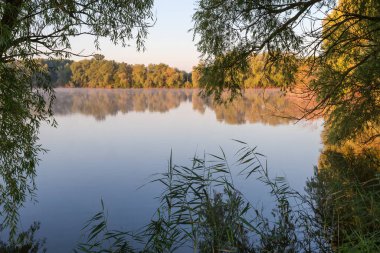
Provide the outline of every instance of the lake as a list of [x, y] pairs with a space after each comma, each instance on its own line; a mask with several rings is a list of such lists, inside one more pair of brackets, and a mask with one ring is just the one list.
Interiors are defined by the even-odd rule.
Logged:
[[[298, 110], [297, 99], [283, 95], [279, 90], [250, 90], [241, 98], [226, 106], [214, 104], [211, 99], [203, 99], [197, 95], [197, 91], [182, 89], [145, 89], [115, 90], [93, 89], [57, 89], [54, 106], [55, 118], [58, 123], [58, 128], [43, 125], [40, 130], [40, 143], [50, 151], [40, 156], [41, 161], [37, 169], [37, 202], [27, 202], [21, 213], [21, 227], [26, 230], [34, 220], [42, 223], [37, 237], [46, 237], [48, 252], [67, 252], [74, 248], [81, 239], [81, 230], [85, 222], [101, 208], [100, 202], [102, 198], [108, 211], [110, 228], [125, 230], [136, 230], [148, 223], [158, 205], [157, 197], [160, 193], [161, 186], [156, 184], [143, 185], [150, 181], [152, 174], [165, 171], [172, 150], [174, 164], [189, 165], [194, 154], [202, 156], [205, 152], [219, 154], [221, 146], [232, 162], [234, 153], [240, 146], [231, 139], [242, 140], [257, 148], [260, 153], [265, 154], [271, 175], [285, 176], [293, 188], [302, 190], [308, 177], [313, 176], [313, 168], [318, 162], [321, 145], [322, 119], [298, 123], [287, 116], [301, 115]], [[271, 205], [265, 197], [267, 189], [253, 180], [241, 180], [236, 183], [247, 197], [264, 205]]]

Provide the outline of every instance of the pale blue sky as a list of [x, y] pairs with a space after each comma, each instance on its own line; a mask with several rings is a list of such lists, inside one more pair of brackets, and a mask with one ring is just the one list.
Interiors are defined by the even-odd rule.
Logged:
[[192, 23], [191, 19], [195, 6], [195, 0], [155, 0], [155, 5], [153, 9], [157, 19], [155, 26], [150, 28], [148, 37], [146, 41], [146, 52], [137, 52], [134, 42], [130, 42], [131, 46], [123, 48], [122, 46], [113, 44], [107, 39], [101, 39], [100, 47], [101, 51], [96, 51], [93, 43], [93, 39], [86, 36], [82, 36], [72, 39], [72, 48], [75, 53], [84, 50], [82, 53], [89, 54], [96, 52], [105, 55], [106, 59], [133, 64], [165, 63], [171, 66], [176, 67], [182, 70], [190, 71], [194, 65], [198, 63], [200, 54], [196, 51], [195, 42], [192, 41], [193, 34], [187, 30], [192, 29]]

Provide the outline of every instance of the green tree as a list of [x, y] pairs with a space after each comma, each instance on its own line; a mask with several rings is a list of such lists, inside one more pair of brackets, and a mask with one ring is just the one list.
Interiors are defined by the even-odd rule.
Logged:
[[118, 68], [115, 74], [115, 78], [114, 76], [115, 82], [115, 87], [118, 88], [128, 88], [132, 87], [132, 66], [129, 65], [125, 63], [122, 63], [118, 65]]
[[[316, 108], [323, 110], [329, 115], [326, 119], [326, 123], [329, 127], [328, 142], [337, 143], [350, 138], [363, 137], [361, 141], [366, 142], [372, 141], [380, 136], [380, 9], [380, 1], [347, 0], [340, 1], [337, 6], [324, 20], [323, 33], [326, 37], [322, 44], [322, 60], [316, 72], [317, 78], [311, 83], [310, 88], [316, 95], [319, 102]], [[366, 133], [365, 137], [362, 133]]]
[[88, 60], [82, 60], [84, 61], [74, 62], [70, 65], [71, 72], [72, 70], [72, 75], [71, 80], [72, 86], [77, 87], [86, 87], [89, 81], [89, 79], [87, 75], [85, 75], [86, 71], [90, 66], [90, 63], [92, 63]]
[[205, 66], [201, 63], [199, 64], [197, 65], [199, 66], [193, 67], [191, 74], [192, 86], [194, 88], [198, 88], [199, 86], [199, 82], [201, 74], [201, 69]]
[[100, 78], [99, 85], [101, 87], [109, 87], [107, 88], [114, 87], [115, 82], [114, 77], [118, 67], [115, 61], [104, 61], [98, 70], [99, 80]]
[[[188, 73], [169, 66], [165, 64], [151, 64], [146, 67], [143, 65], [129, 65], [125, 63], [119, 63], [102, 59], [94, 59], [90, 60], [84, 60], [72, 63], [70, 66], [71, 81], [75, 87], [122, 88], [158, 88], [169, 87], [167, 88], [191, 87], [190, 83], [191, 79]], [[65, 74], [66, 73], [60, 70], [56, 73], [52, 71], [51, 75]]]
[[58, 67], [57, 72], [57, 78], [53, 86], [55, 87], [64, 86], [68, 84], [71, 78], [72, 73], [70, 69], [70, 63], [67, 63], [63, 66]]
[[41, 59], [41, 65], [42, 63], [48, 72], [50, 81], [52, 87], [56, 87], [63, 86], [69, 83], [71, 78], [72, 72], [71, 74], [70, 66], [72, 62], [71, 60], [59, 60], [55, 59], [51, 60]]
[[134, 86], [135, 87], [137, 88], [142, 87], [144, 86], [146, 78], [147, 78], [147, 72], [145, 66], [141, 64], [137, 64], [133, 66], [132, 71], [132, 78]]
[[259, 87], [263, 88], [268, 87], [280, 87], [280, 88], [284, 87], [283, 84], [287, 82], [287, 78], [285, 74], [280, 71], [284, 69], [273, 66], [269, 73], [265, 71], [266, 65], [265, 59], [268, 57], [264, 54], [253, 56], [249, 59], [248, 64], [249, 68], [247, 72], [243, 75], [243, 82], [244, 88], [252, 88]]
[[[50, 103], [55, 95], [47, 81], [46, 69], [33, 57], [40, 56], [65, 58], [76, 54], [71, 51], [70, 37], [86, 34], [93, 35], [95, 46], [99, 47], [99, 37], [108, 37], [115, 43], [126, 45], [127, 40], [135, 40], [138, 49], [144, 49], [144, 42], [153, 17], [151, 10], [154, 0], [101, 0], [97, 1], [85, 0], [76, 1], [72, 0], [6, 0], [0, 2], [0, 133], [1, 137], [0, 148], [0, 174], [2, 182], [0, 189], [0, 204], [3, 209], [3, 226], [11, 225], [11, 233], [15, 235], [15, 229], [18, 217], [17, 211], [29, 193], [33, 193], [35, 188], [34, 182], [35, 168], [38, 162], [38, 155], [43, 149], [38, 144], [38, 131], [41, 121], [47, 121], [54, 124]], [[70, 69], [78, 68], [84, 70], [83, 66], [79, 64]], [[75, 83], [80, 77], [76, 75], [73, 79]], [[43, 96], [49, 97], [46, 101]]]
[[[242, 1], [200, 0], [193, 18], [195, 35], [199, 36], [198, 49], [203, 55], [205, 65], [199, 82], [206, 95], [214, 94], [220, 99], [224, 90], [230, 90], [236, 96], [244, 86], [244, 78], [241, 78], [241, 73], [249, 73], [251, 57], [264, 54], [265, 75], [270, 77], [279, 72], [283, 77], [279, 79], [273, 78], [273, 82], [280, 82], [275, 86], [288, 87], [295, 84], [297, 71], [302, 63], [310, 68], [302, 75], [314, 77], [310, 87], [312, 97], [317, 97], [318, 105], [305, 112], [305, 117], [318, 110], [326, 111], [328, 123], [334, 125], [336, 133], [331, 139], [336, 142], [356, 134], [361, 130], [370, 128], [375, 129], [369, 141], [380, 136], [378, 130], [379, 118], [380, 69], [379, 65], [380, 49], [380, 2], [361, 0], [307, 0], [303, 1], [293, 0], [256, 0]], [[328, 13], [320, 22], [323, 13]]]

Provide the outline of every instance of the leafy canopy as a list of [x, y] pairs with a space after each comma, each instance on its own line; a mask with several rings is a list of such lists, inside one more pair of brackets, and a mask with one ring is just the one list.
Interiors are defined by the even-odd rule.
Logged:
[[[273, 76], [279, 72], [284, 78], [272, 78], [272, 82], [278, 82], [284, 88], [295, 85], [297, 76], [308, 77], [308, 93], [319, 102], [315, 107], [305, 111], [305, 117], [316, 111], [322, 111], [327, 117], [327, 123], [334, 126], [337, 134], [329, 139], [334, 143], [356, 135], [361, 130], [372, 131], [367, 141], [379, 137], [380, 79], [379, 71], [380, 45], [380, 2], [373, 0], [303, 0], [254, 0], [244, 1], [200, 0], [194, 16], [194, 35], [199, 37], [198, 50], [203, 53], [204, 61], [199, 80], [200, 86], [204, 88], [206, 95], [213, 94], [220, 98], [224, 90], [230, 90], [234, 96], [240, 92], [245, 80], [238, 76], [249, 71], [249, 63], [252, 57], [262, 55], [265, 59], [264, 75]], [[308, 66], [300, 75], [301, 67]]]

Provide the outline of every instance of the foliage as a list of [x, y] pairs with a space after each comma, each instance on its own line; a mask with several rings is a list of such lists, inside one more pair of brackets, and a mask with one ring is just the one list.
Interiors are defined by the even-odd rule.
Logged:
[[[53, 87], [80, 87], [85, 88], [89, 87], [94, 88], [187, 88], [198, 88], [201, 77], [202, 69], [205, 67], [203, 63], [193, 68], [193, 70], [190, 74], [171, 67], [165, 64], [150, 64], [147, 66], [139, 64], [132, 65], [123, 62], [119, 63], [113, 61], [105, 60], [103, 55], [97, 55], [92, 59], [75, 62], [66, 60], [45, 60], [41, 59], [42, 63], [45, 64], [50, 74], [51, 82]], [[248, 64], [249, 70], [245, 73], [239, 73], [239, 78], [241, 78], [245, 88], [264, 88], [281, 87], [286, 81], [283, 73], [273, 67], [273, 71], [272, 75], [268, 75], [264, 70], [265, 66], [265, 55], [260, 55], [255, 57], [251, 57]]]
[[0, 192], [0, 199], [2, 222], [2, 228], [10, 226], [11, 235], [14, 235], [18, 218], [18, 208], [22, 206], [28, 195], [33, 194], [35, 187], [34, 180], [35, 174], [35, 168], [39, 161], [38, 155], [45, 150], [38, 143], [38, 131], [41, 121], [47, 121], [54, 125], [55, 121], [50, 121], [52, 113], [51, 108], [51, 100], [45, 101], [44, 95], [54, 98], [52, 91], [44, 80], [44, 72], [40, 65], [32, 65], [35, 63], [24, 63], [16, 62], [7, 64], [0, 64], [0, 76], [1, 80], [0, 91], [0, 123], [1, 127], [0, 136], [0, 175], [1, 179]]
[[[231, 89], [237, 89], [244, 88], [242, 89], [257, 88], [274, 88], [272, 87], [283, 88], [289, 86], [287, 74], [281, 67], [271, 66], [270, 74], [267, 70], [266, 72], [268, 54], [259, 54], [261, 55], [252, 56], [247, 59], [247, 63], [243, 70], [242, 69], [230, 70], [225, 70], [219, 69], [219, 66], [213, 66], [202, 63], [193, 68], [193, 87], [200, 87], [204, 88], [202, 93], [205, 97], [215, 94], [217, 100], [223, 98], [223, 94], [226, 89], [226, 84], [221, 85], [221, 83], [231, 82], [231, 86], [234, 83], [240, 83], [241, 86], [231, 87]], [[303, 65], [302, 61], [292, 58], [292, 60], [298, 65]], [[231, 94], [232, 98], [239, 93], [237, 90]], [[298, 73], [296, 68], [293, 73]], [[217, 84], [217, 88], [212, 86]], [[214, 80], [214, 78], [219, 78], [218, 80]], [[292, 57], [288, 57], [289, 61]], [[215, 61], [214, 64], [219, 61]]]
[[142, 49], [144, 40], [147, 34], [147, 29], [151, 24], [153, 16], [151, 9], [153, 5], [153, 0], [134, 1], [106, 0], [97, 1], [85, 0], [79, 2], [71, 0], [54, 1], [38, 0], [28, 1], [19, 0], [15, 1], [4, 1], [0, 3], [1, 17], [2, 17], [0, 25], [1, 34], [0, 61], [5, 62], [13, 61], [17, 58], [27, 58], [39, 55], [62, 57], [66, 57], [73, 54], [70, 50], [70, 37], [82, 35], [90, 35], [94, 36], [95, 45], [99, 46], [98, 41], [99, 37], [108, 37], [115, 43], [119, 42], [124, 46], [128, 40], [136, 39], [137, 47]]
[[18, 234], [15, 240], [7, 243], [0, 241], [0, 252], [11, 253], [35, 253], [46, 252], [46, 248], [44, 248], [45, 243], [45, 239], [35, 239], [35, 233], [39, 230], [40, 226], [40, 224], [36, 222], [34, 222], [27, 231], [22, 232]]
[[139, 64], [133, 65], [122, 62], [118, 63], [114, 61], [105, 60], [103, 55], [96, 55], [92, 60], [83, 60], [75, 62], [64, 60], [41, 60], [47, 67], [50, 73], [51, 81], [53, 87], [68, 86], [86, 88], [160, 88], [164, 87], [171, 88], [176, 88], [185, 87], [190, 88], [191, 74], [171, 67], [165, 64], [150, 64], [147, 66]]
[[70, 67], [71, 63], [72, 65], [72, 60], [59, 60], [55, 59], [49, 60], [43, 60], [41, 59], [40, 61], [44, 66], [49, 74], [49, 81], [51, 86], [55, 88], [56, 87], [64, 86], [65, 85], [69, 82], [72, 75], [72, 74]]
[[[380, 3], [376, 1], [347, 1], [340, 1], [338, 5], [324, 20], [323, 32], [325, 36], [322, 46], [324, 50], [321, 56], [321, 62], [317, 72], [318, 78], [309, 85], [318, 98], [319, 103], [316, 108], [324, 108], [329, 115], [325, 122], [331, 129], [328, 140], [332, 143], [338, 143], [350, 138], [354, 138], [363, 132], [373, 131], [364, 142], [372, 141], [380, 135], [379, 127], [380, 123], [380, 20]], [[362, 18], [356, 17], [361, 14]]]
[[[315, 0], [303, 1], [242, 1], [200, 0], [194, 16], [194, 34], [199, 36], [198, 49], [203, 55], [205, 67], [202, 72], [203, 74], [199, 84], [206, 89], [206, 94], [216, 94], [218, 98], [224, 89], [232, 90], [232, 94], [236, 94], [243, 86], [244, 80], [236, 77], [241, 73], [248, 73], [250, 60], [260, 54], [264, 57], [266, 76], [270, 77], [275, 72], [281, 73], [284, 78], [276, 86], [286, 87], [294, 82], [294, 75], [299, 64], [295, 56], [296, 50], [300, 48], [303, 36], [296, 33], [294, 29], [303, 18], [307, 19], [311, 7], [319, 1]], [[321, 2], [334, 2], [330, 0]]]
[[[250, 72], [249, 63], [252, 58], [264, 56], [264, 64], [257, 62], [253, 66], [264, 71], [262, 75], [272, 78], [271, 82], [282, 87], [294, 86], [298, 78], [312, 79], [308, 91], [319, 103], [312, 108], [305, 111], [304, 117], [317, 111], [324, 113], [328, 125], [336, 130], [331, 131], [330, 141], [334, 143], [355, 136], [362, 131], [373, 130], [367, 142], [379, 137], [379, 64], [379, 42], [380, 8], [379, 1], [351, 0], [327, 0], [285, 1], [279, 0], [237, 1], [201, 0], [193, 17], [195, 38], [199, 35], [198, 50], [203, 53], [204, 60], [199, 83], [206, 95], [215, 94], [217, 98], [222, 98], [223, 90], [230, 90], [232, 95], [237, 95], [247, 82], [242, 76]], [[281, 78], [276, 77], [281, 72]]]
[[[291, 77], [288, 77], [286, 72], [283, 67], [271, 66], [270, 72], [265, 71], [266, 66], [266, 62], [268, 55], [263, 54], [259, 55], [250, 57], [248, 64], [249, 64], [249, 69], [246, 73], [245, 71], [243, 81], [244, 88], [251, 88], [258, 87], [262, 88], [273, 87], [285, 88], [291, 84], [287, 81]], [[297, 65], [301, 65], [303, 61], [288, 57], [286, 58], [290, 61], [286, 63], [283, 63], [287, 65], [292, 62], [296, 63]], [[297, 69], [293, 69], [291, 73], [296, 73]]]

